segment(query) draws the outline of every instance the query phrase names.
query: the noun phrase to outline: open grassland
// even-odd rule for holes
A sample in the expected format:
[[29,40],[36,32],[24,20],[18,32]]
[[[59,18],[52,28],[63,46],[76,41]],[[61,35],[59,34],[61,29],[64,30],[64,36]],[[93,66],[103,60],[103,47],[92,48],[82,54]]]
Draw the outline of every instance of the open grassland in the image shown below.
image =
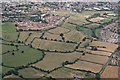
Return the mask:
[[96,22],[106,19],[101,17],[97,17],[95,18],[89,19],[91,20],[89,21]]
[[98,48],[98,50],[106,51],[110,52],[114,52],[118,46],[117,44],[109,43],[98,41],[93,41],[91,44],[91,46],[102,46],[106,48]]
[[[48,51],[56,51],[65,52],[74,51],[74,50],[76,46],[76,44],[70,43],[60,42],[56,41],[52,41],[48,40],[38,39],[36,38],[34,42],[33,40],[32,46],[35,48],[37,48]],[[37,47],[36,45],[37,43]]]
[[43,37],[43,38],[47,38],[49,40],[59,40],[57,41],[61,40],[62,42],[62,39],[60,35],[53,34],[46,32]]
[[39,71],[41,70],[37,70],[33,68],[29,67],[30,68],[25,68],[18,71],[20,75],[21,75],[25,78],[39,78],[44,76],[45,74],[46,73]]
[[17,33],[15,27],[14,23],[10,22],[5,22],[3,23],[2,24],[2,38],[8,41],[16,41],[18,36],[18,31]]
[[31,44],[32,40],[37,37],[38,38],[43,34],[38,32],[33,32],[33,34],[32,32],[26,41],[25,44],[27,45]]
[[68,53],[64,54],[66,53],[51,53],[53,52],[49,53],[51,52],[46,52],[46,54],[43,60],[33,65],[34,66],[35,66],[44,70],[49,70],[50,71],[54,69],[62,66],[62,62],[63,63],[66,61],[73,62],[82,55],[78,52]]
[[41,59],[43,57],[43,53],[42,52],[28,47],[24,46],[20,46],[18,51],[11,52],[8,54],[4,54],[2,57],[3,64],[7,66],[16,67],[26,65],[30,63],[32,63],[36,61]]
[[19,35],[18,41],[25,42],[29,36],[30,33],[28,32],[20,32]]
[[64,28],[60,27],[56,27],[56,28],[49,30],[48,32],[53,34],[60,35],[62,32],[64,34],[69,32],[71,30]]
[[65,40],[66,41],[79,42],[86,36],[81,32],[77,31],[72,31],[66,34],[64,34]]
[[2,53],[10,52],[16,50],[16,48],[17,47],[8,45],[0,44],[1,47],[2,45]]
[[63,67],[50,73],[48,76],[52,76],[52,77],[57,79],[58,78],[73,78],[74,76],[82,78],[86,77],[85,76],[85,72],[77,71],[78,70],[74,70],[67,68]]
[[73,68],[74,69],[83,70],[90,71],[96,73],[97,73],[102,69],[102,65],[92,63],[84,61],[80,61],[80,60],[74,64],[70,65],[66,65],[66,67]]
[[106,56],[102,56],[89,54],[85,54],[87,55],[81,57],[80,60],[90,61],[91,62],[100,64],[104,65],[103,64],[107,63],[107,62],[109,58]]

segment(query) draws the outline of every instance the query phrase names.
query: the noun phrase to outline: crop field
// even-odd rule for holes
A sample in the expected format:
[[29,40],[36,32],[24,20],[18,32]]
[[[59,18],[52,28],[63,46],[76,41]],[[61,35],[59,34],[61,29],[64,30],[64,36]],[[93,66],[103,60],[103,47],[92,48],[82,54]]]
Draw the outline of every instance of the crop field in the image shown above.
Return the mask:
[[[4,54],[2,57],[3,64],[7,66],[16,67],[24,65],[27,65],[28,63],[35,62],[37,60],[41,59],[43,57],[43,53],[41,51],[35,50],[31,48],[24,46],[20,46],[18,51],[11,52],[8,54]],[[31,57],[32,55],[32,59]]]
[[62,42],[62,39],[60,35],[58,35],[46,32],[43,37],[43,38],[47,38],[49,40],[59,40],[57,41],[61,40]]
[[100,64],[104,65],[103,64],[107,63],[107,62],[109,58],[106,56],[102,56],[89,54],[85,54],[87,55],[81,57],[80,60],[90,61],[91,62]]
[[45,74],[45,73],[30,67],[28,68],[22,69],[18,71],[20,75],[21,75],[25,78],[40,78],[44,76]]
[[43,33],[35,32],[33,34],[32,32],[28,38],[25,43],[26,45],[31,44],[32,40],[37,37],[38,39],[42,34]]
[[[74,50],[76,46],[76,44],[70,43],[60,42],[47,40],[37,39],[38,42],[40,42],[35,44],[39,44],[39,49],[45,50],[49,51],[47,50],[52,51],[56,51],[65,52],[74,51]],[[37,46],[36,45],[36,47],[37,47]]]
[[16,48],[17,47],[8,45],[0,44],[1,47],[2,45],[2,53],[10,52],[16,50]]
[[109,43],[98,41],[93,41],[91,44],[91,46],[104,46],[106,48],[98,48],[98,50],[106,51],[110,52],[114,52],[118,46],[117,44]]
[[67,67],[80,70],[93,71],[91,72],[97,73],[102,69],[102,65],[92,63],[84,61],[80,61],[80,60],[74,64],[70,65],[66,65],[66,67]]
[[95,17],[97,18],[93,18],[89,21],[96,22],[100,21],[105,19],[101,17]]
[[30,33],[28,32],[20,32],[19,35],[18,41],[25,42],[29,36]]
[[103,73],[102,72],[101,78],[116,78],[116,80],[118,79],[119,75],[119,70],[118,72],[119,68],[118,66],[107,66]]
[[50,73],[48,76],[52,76],[54,78],[73,78],[73,76],[75,76],[83,78],[85,77],[85,72],[78,71],[67,68],[63,67]]
[[59,27],[52,29],[48,31],[48,32],[52,34],[59,35],[62,33],[64,34],[69,32],[70,30],[65,28]]
[[65,39],[65,41],[71,41],[75,42],[79,42],[86,36],[81,32],[76,31],[72,31],[64,35]]
[[86,51],[92,54],[100,55],[107,56],[111,56],[112,53],[109,52],[99,51],[90,50],[86,49]]
[[67,61],[72,62],[74,61],[82,55],[78,52],[69,53],[63,54],[65,53],[54,53],[50,52],[52,53],[48,52],[44,53],[46,54],[43,60],[33,65],[34,66],[35,66],[44,70],[49,70],[50,71],[56,68],[61,67],[63,62]]
[[11,79],[23,80],[23,79],[16,75],[12,74],[11,75],[5,76],[3,80],[8,80],[6,79],[13,80]]

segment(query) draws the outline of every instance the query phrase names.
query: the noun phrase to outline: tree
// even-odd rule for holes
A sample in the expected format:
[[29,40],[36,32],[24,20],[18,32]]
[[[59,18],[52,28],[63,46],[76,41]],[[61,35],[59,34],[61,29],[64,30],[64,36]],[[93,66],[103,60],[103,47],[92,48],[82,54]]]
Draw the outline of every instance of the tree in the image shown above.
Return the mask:
[[12,54],[13,55],[15,55],[14,51]]
[[24,51],[21,51],[21,53],[24,53]]

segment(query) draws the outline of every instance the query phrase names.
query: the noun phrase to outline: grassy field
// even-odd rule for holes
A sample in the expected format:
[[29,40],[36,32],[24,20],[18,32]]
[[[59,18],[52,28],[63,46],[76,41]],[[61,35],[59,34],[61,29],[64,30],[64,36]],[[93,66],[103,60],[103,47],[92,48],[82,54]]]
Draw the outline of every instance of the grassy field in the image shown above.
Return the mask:
[[38,38],[43,34],[38,32],[33,32],[28,38],[25,43],[26,45],[31,44],[32,40],[37,37]]
[[15,27],[14,23],[10,22],[5,22],[3,23],[2,24],[2,38],[9,41],[16,41],[18,36],[18,31],[17,33]]
[[50,39],[55,40],[59,40],[57,41],[61,40],[62,42],[62,39],[60,35],[53,34],[46,32],[43,37],[43,38],[47,38],[48,40],[52,40]]
[[95,63],[103,64],[107,63],[107,62],[109,58],[106,56],[102,56],[89,54],[85,54],[87,55],[81,57],[80,59],[82,60],[89,61]]
[[100,51],[89,50],[88,49],[84,50],[92,54],[100,55],[107,56],[111,56],[112,53],[108,52]]
[[67,41],[80,42],[85,36],[82,32],[76,31],[72,31],[66,34],[64,34],[65,40],[66,41]]
[[16,50],[16,48],[17,47],[8,45],[0,44],[1,47],[2,45],[2,53],[5,53],[11,51]]
[[72,78],[76,76],[77,77],[84,78],[85,76],[85,72],[78,71],[70,69],[63,67],[50,73],[48,76],[52,76],[54,78]]
[[59,67],[63,65],[61,64],[66,61],[73,62],[74,61],[82,55],[78,52],[69,53],[63,54],[65,53],[51,53],[53,52],[49,53],[51,52],[46,52],[46,54],[43,60],[33,65],[34,66],[35,66],[42,69],[46,70],[50,70],[49,71]]
[[55,41],[46,40],[38,39],[37,38],[33,41],[32,45],[34,48],[38,48],[43,50],[52,51],[57,51],[66,52],[73,51],[75,48],[76,44],[70,43],[61,42]]
[[62,32],[64,34],[69,32],[71,30],[64,28],[59,27],[52,29],[47,32],[57,35],[60,35]]
[[82,61],[79,60],[79,61],[74,64],[70,65],[66,65],[66,67],[67,67],[80,70],[93,71],[91,72],[97,73],[102,69],[102,65],[100,65],[88,62]]
[[10,68],[2,66],[2,74],[4,74],[11,70],[15,69],[14,68]]
[[101,25],[96,23],[92,23],[88,25],[85,25],[85,27],[87,27],[89,29],[93,29]]
[[28,68],[22,69],[18,71],[19,73],[19,75],[21,75],[25,78],[39,78],[45,75],[45,73],[30,67]]
[[25,42],[29,36],[30,33],[28,32],[20,32],[19,35],[18,41]]
[[[14,55],[13,56],[11,51],[9,54],[6,54],[2,56],[2,60],[4,64],[4,65],[14,67],[22,66],[23,65],[27,65],[29,63],[35,62],[35,61],[40,59],[44,56],[42,56],[43,54],[41,51],[35,50],[31,48],[24,46],[20,46],[18,51],[14,51]],[[23,51],[25,52],[22,52]]]
[[117,44],[109,43],[98,41],[93,41],[91,44],[91,46],[104,46],[106,48],[98,48],[98,50],[106,51],[110,52],[114,52],[118,46]]

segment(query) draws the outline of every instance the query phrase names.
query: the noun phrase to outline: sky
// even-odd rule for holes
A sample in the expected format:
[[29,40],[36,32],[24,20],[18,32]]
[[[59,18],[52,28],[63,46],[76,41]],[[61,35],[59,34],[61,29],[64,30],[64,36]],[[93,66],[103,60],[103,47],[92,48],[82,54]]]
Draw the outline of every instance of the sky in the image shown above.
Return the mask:
[[112,2],[116,2],[120,1],[120,0],[1,0],[0,1],[4,2],[3,1],[7,2],[8,1],[8,2],[11,1],[21,1],[19,2],[23,1],[27,1],[38,2],[46,1],[51,2],[55,1],[53,2],[59,2],[63,1],[61,2],[71,1],[69,2],[74,1],[87,2],[92,2],[101,1],[106,2],[107,1]]

